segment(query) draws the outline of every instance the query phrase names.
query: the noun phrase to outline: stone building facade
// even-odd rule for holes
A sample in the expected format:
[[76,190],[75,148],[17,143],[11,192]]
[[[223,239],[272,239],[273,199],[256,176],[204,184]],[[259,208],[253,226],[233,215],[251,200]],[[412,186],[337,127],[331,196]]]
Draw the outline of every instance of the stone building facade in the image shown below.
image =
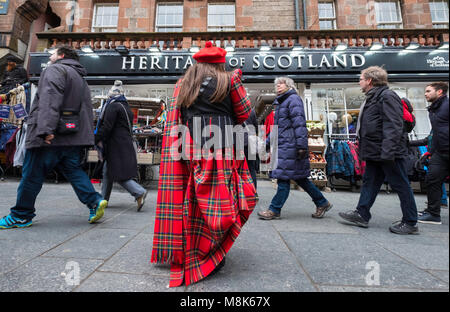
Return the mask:
[[380,2],[397,4],[400,23],[397,28],[433,28],[431,4],[446,7],[446,15],[448,20],[448,0],[301,0],[186,0],[63,0],[1,0],[1,5],[6,6],[6,14],[0,14],[0,62],[8,54],[12,54],[25,61],[27,52],[38,50],[35,33],[46,31],[88,33],[95,31],[94,27],[97,6],[108,5],[117,7],[117,14],[113,31],[118,33],[127,32],[157,32],[156,22],[158,6],[170,4],[182,6],[182,22],[180,32],[208,32],[208,5],[221,4],[231,5],[234,12],[233,31],[263,31],[304,29],[313,30],[320,30],[321,13],[319,7],[323,5],[332,7],[333,23],[335,29],[378,29],[376,7]]

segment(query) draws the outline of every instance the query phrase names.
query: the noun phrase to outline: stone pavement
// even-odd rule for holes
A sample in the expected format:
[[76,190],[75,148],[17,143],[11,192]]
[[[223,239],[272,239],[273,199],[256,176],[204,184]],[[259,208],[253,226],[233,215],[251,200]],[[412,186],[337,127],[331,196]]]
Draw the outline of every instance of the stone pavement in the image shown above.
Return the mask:
[[[137,213],[132,197],[117,187],[112,193],[110,203],[100,224],[88,224],[88,209],[79,202],[69,184],[45,183],[37,201],[37,215],[32,226],[26,229],[0,230],[0,292],[33,291],[81,292],[92,291],[112,292],[117,291],[174,292],[284,292],[377,291],[387,292],[408,291],[449,291],[449,221],[447,208],[442,211],[443,225],[420,225],[420,235],[401,236],[389,233],[388,226],[401,218],[398,196],[381,192],[372,211],[373,218],[368,229],[345,225],[340,222],[338,212],[354,208],[360,194],[346,191],[340,191],[324,194],[335,206],[321,220],[312,219],[313,203],[305,192],[293,190],[282,212],[282,219],[269,221],[259,220],[254,212],[228,255],[225,267],[215,276],[188,287],[168,288],[170,266],[149,264],[157,193],[153,185],[142,212]],[[0,216],[8,215],[10,207],[14,204],[18,182],[11,179],[0,183]],[[258,185],[260,200],[258,209],[267,208],[275,191],[270,182],[261,180]],[[425,207],[426,195],[416,194],[418,209]]]

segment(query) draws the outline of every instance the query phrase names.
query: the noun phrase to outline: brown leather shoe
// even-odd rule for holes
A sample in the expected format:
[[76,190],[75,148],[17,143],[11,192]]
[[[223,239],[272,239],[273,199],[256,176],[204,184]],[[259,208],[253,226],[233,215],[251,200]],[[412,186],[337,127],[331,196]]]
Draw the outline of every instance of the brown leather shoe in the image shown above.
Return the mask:
[[332,208],[333,206],[332,204],[328,202],[327,205],[319,207],[316,208],[316,212],[313,214],[312,215],[313,218],[323,218],[324,214]]
[[278,219],[280,218],[280,214],[277,214],[275,213],[269,209],[264,211],[260,211],[259,210],[258,215],[260,218],[261,219],[267,220]]

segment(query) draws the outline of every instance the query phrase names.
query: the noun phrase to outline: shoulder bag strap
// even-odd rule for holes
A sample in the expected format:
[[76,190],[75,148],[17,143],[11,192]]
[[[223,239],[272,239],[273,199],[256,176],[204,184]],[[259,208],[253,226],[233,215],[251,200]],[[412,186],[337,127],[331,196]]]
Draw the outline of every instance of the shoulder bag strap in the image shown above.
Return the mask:
[[120,104],[125,113],[125,115],[127,119],[129,127],[131,137],[133,137],[132,132],[132,128],[129,117],[124,105],[122,103],[118,102],[116,102]]

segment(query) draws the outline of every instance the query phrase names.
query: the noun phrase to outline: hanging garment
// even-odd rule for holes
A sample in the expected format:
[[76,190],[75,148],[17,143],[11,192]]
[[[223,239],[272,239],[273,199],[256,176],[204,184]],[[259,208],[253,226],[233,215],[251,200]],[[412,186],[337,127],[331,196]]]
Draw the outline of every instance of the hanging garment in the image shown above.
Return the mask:
[[359,155],[359,144],[356,142],[347,142],[348,146],[349,146],[353,161],[355,174],[355,177],[359,178],[363,176],[364,175],[365,167],[365,161],[360,160]]
[[24,123],[16,135],[16,150],[14,155],[13,164],[14,167],[22,167],[23,165],[26,150],[25,145],[26,137],[27,125],[28,124]]

